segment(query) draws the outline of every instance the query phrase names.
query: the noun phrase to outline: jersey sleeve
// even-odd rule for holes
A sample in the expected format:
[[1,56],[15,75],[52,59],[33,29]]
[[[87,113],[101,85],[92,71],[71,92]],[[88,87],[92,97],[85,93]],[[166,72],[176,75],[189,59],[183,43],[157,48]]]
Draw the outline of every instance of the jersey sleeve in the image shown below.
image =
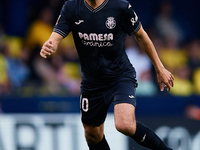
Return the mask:
[[134,34],[139,30],[141,26],[141,22],[140,22],[138,17],[136,13],[133,9],[131,5],[132,4],[128,4],[128,6],[124,9],[123,18],[123,22],[122,27],[123,25],[123,29],[128,35],[132,35]]
[[55,32],[59,34],[65,38],[71,31],[70,16],[70,9],[68,9],[68,2],[65,2],[64,6],[63,6],[59,16],[57,20],[56,25],[54,27],[53,32]]

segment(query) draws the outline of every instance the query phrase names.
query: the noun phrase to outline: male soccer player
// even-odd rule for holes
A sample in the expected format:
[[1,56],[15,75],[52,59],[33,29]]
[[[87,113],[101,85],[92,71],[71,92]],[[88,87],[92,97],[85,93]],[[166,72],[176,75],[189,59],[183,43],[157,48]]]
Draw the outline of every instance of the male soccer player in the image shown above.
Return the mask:
[[40,55],[45,58],[56,50],[60,42],[72,31],[73,36],[80,60],[82,73],[81,94],[81,109],[83,126],[85,130],[85,136],[90,150],[108,150],[110,149],[104,135],[104,123],[109,105],[111,102],[114,106],[115,127],[118,131],[132,138],[139,144],[154,150],[173,150],[166,146],[156,134],[140,122],[137,122],[135,118],[135,108],[136,104],[135,89],[137,87],[136,74],[134,69],[128,59],[124,49],[124,45],[126,34],[130,35],[134,35],[136,40],[140,46],[147,54],[150,58],[155,68],[159,84],[162,92],[166,87],[169,91],[173,84],[174,76],[164,68],[149,37],[143,29],[138,17],[129,2],[125,0],[70,0],[65,2],[60,15],[50,38],[46,41],[41,49]]

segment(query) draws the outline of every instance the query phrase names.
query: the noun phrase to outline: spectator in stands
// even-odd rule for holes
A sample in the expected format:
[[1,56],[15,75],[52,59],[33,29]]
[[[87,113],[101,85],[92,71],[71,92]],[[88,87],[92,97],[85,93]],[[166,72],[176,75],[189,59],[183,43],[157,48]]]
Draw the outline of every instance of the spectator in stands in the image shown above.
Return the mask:
[[51,8],[47,7],[43,9],[42,9],[38,19],[35,20],[30,26],[27,33],[26,41],[26,45],[29,49],[31,51],[35,49],[36,47],[41,46],[46,39],[50,36],[53,29],[52,21],[53,17],[53,10]]
[[[198,40],[192,40],[188,45],[187,43],[186,49],[188,60],[188,64],[190,67],[191,71],[191,75],[190,79],[192,80],[194,71],[198,68],[200,68],[200,41]],[[200,77],[199,75],[199,79],[200,81]]]
[[172,6],[171,2],[168,0],[162,0],[160,4],[160,9],[156,18],[155,23],[155,27],[157,31],[157,32],[161,38],[166,39],[164,38],[170,39],[174,39],[178,41],[179,43],[182,39],[183,41],[184,36],[183,32],[180,27],[177,23],[176,20],[173,19],[172,14],[173,9]]
[[42,9],[38,19],[35,20],[30,26],[27,32],[26,42],[25,42],[27,50],[28,50],[29,54],[29,59],[28,64],[31,71],[31,74],[28,85],[39,85],[41,80],[42,80],[40,76],[37,73],[34,67],[34,63],[39,59],[39,55],[38,54],[43,43],[48,37],[51,33],[53,29],[52,21],[53,17],[53,11],[51,8],[47,7],[43,9]]
[[[26,84],[36,86],[41,86],[43,92],[42,95],[49,94],[55,95],[60,93],[64,87],[69,92],[64,94],[75,94],[75,95],[79,94],[80,84],[80,76],[78,60],[78,56],[74,45],[73,38],[71,34],[67,38],[63,40],[59,48],[59,53],[58,53],[51,57],[46,60],[40,58],[38,50],[42,46],[44,41],[49,37],[53,29],[52,20],[53,22],[54,16],[52,7],[54,7],[53,4],[58,5],[58,3],[54,0],[49,1],[49,7],[44,8],[41,13],[38,19],[32,23],[28,31],[26,39],[26,45],[29,50],[30,54],[29,65],[32,71],[30,81]],[[65,51],[62,50],[65,49]],[[74,73],[71,72],[74,71]]]
[[199,120],[200,122],[200,107],[199,107],[196,105],[188,105],[185,110],[185,112],[186,116],[190,118],[191,119]]
[[[5,70],[11,86],[12,88],[21,87],[25,80],[28,78],[29,74],[29,69],[23,61],[25,57],[26,53],[22,51],[22,49],[20,41],[17,37],[7,37],[5,40],[3,48],[1,49],[1,53],[2,53],[7,65],[6,66],[6,70]],[[24,57],[21,57],[22,56]]]
[[6,41],[5,39],[6,35],[4,32],[4,30],[2,26],[0,24],[0,97],[2,94],[6,94],[9,93],[10,89],[10,82],[7,71],[8,65],[7,60],[6,62],[5,52],[7,51],[8,47],[5,45]]
[[[79,60],[78,54],[75,47],[72,34],[71,32],[61,43],[61,44],[59,47],[59,55],[61,56],[55,56],[57,57],[61,57],[62,55],[63,63],[61,67],[59,67],[59,71],[57,73],[58,77],[58,81],[63,87],[69,91],[69,94],[77,95],[80,94],[80,88],[81,76]],[[52,58],[52,63],[54,67],[57,63],[56,59],[58,58],[54,58],[54,55]]]
[[195,89],[195,94],[200,95],[200,67],[196,69],[193,74],[193,82]]
[[7,71],[8,64],[4,55],[2,52],[3,51],[5,51],[3,50],[7,48],[5,46],[1,46],[0,44],[0,97],[2,94],[9,93],[10,87],[10,81],[8,76]]
[[200,41],[196,39],[191,41],[190,42],[185,44],[185,47],[188,60],[188,64],[190,68],[191,72],[190,76],[189,78],[192,83],[193,83],[194,87],[194,94],[196,94],[200,95]]
[[138,82],[139,85],[137,89],[137,95],[150,96],[155,95],[157,91],[156,87],[153,81],[152,80],[151,66],[152,66],[151,62],[147,55],[138,47],[133,37],[131,36],[127,36],[125,42],[126,52],[131,63],[134,67],[136,71],[136,78]]
[[[37,73],[41,78],[42,84],[46,89],[46,94],[50,95],[57,95],[62,94],[63,89],[65,89],[65,96],[68,95],[79,95],[80,93],[80,76],[79,67],[76,63],[64,62],[62,57],[61,55],[57,53],[58,54],[54,54],[54,56],[49,59],[50,63],[43,59],[39,59],[39,57],[35,63],[34,62],[34,67]],[[40,93],[43,95],[44,95],[44,93]]]
[[158,51],[158,52],[161,59],[161,60],[168,70],[169,70],[174,73],[178,67],[179,68],[181,66],[186,65],[188,60],[187,56],[185,52],[185,50],[181,49],[179,46],[179,44],[177,40],[175,39],[171,39],[169,38],[164,41],[164,45],[162,46],[165,46]]
[[5,36],[7,35],[5,35],[3,27],[2,27],[0,23],[0,44],[1,46],[4,42]]
[[174,84],[175,84],[173,88],[170,92],[170,94],[178,96],[191,96],[194,92],[194,87],[192,83],[189,79],[190,73],[191,73],[190,70],[189,66],[185,65],[181,66],[178,66],[180,67],[176,68],[174,75],[175,79]]
[[[40,95],[44,96],[45,95],[55,95],[59,93],[61,87],[59,86],[58,81],[56,77],[56,72],[59,72],[59,68],[58,70],[57,68],[55,73],[54,69],[50,62],[49,64],[50,58],[47,62],[47,60],[43,60],[38,57],[36,57],[33,63],[33,67],[35,71],[40,78],[40,84],[35,86],[40,86],[37,88],[41,88],[44,90],[41,90]],[[61,67],[63,62],[61,60],[57,59],[57,64],[59,64],[58,68],[59,67]],[[55,55],[54,57],[56,57]]]

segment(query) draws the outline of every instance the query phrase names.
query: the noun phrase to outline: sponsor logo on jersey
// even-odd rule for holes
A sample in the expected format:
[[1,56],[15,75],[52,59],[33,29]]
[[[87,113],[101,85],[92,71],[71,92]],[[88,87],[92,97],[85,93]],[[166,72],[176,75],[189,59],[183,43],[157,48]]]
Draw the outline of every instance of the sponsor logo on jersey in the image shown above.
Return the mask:
[[106,23],[105,23],[107,28],[110,29],[114,29],[116,25],[116,21],[115,21],[114,17],[108,17]]
[[113,40],[113,34],[112,33],[106,34],[102,34],[90,33],[90,34],[78,32],[80,39],[82,39],[90,41],[108,41]]
[[82,44],[88,46],[103,47],[113,46],[112,42],[114,37],[113,38],[113,34],[111,33],[102,34],[90,33],[90,34],[78,32],[79,37],[82,41]]

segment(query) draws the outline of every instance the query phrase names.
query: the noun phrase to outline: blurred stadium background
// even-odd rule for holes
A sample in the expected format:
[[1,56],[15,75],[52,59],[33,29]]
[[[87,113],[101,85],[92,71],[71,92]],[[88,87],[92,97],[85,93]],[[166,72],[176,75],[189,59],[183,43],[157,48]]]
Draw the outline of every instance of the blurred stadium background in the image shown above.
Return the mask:
[[[79,102],[80,70],[79,62],[71,34],[62,42],[57,53],[53,56],[47,59],[42,59],[39,55],[40,48],[50,35],[65,0],[0,0],[0,150],[40,150],[44,149],[53,150],[87,150],[87,146],[84,138],[84,134],[80,119]],[[174,1],[158,0],[151,1],[147,0],[130,0],[142,23],[152,40],[163,63],[175,76],[175,85],[170,92],[160,92],[156,79],[156,75],[153,67],[149,59],[139,48],[132,37],[127,37],[126,44],[126,50],[130,60],[137,70],[137,77],[139,84],[137,91],[137,107],[136,112],[137,120],[141,121],[146,124],[152,129],[170,146],[175,150],[200,150],[200,27],[200,0],[178,0]],[[113,108],[111,105],[107,118],[105,132],[112,150],[148,150],[137,145],[130,139],[117,132],[114,127],[113,112]]]

